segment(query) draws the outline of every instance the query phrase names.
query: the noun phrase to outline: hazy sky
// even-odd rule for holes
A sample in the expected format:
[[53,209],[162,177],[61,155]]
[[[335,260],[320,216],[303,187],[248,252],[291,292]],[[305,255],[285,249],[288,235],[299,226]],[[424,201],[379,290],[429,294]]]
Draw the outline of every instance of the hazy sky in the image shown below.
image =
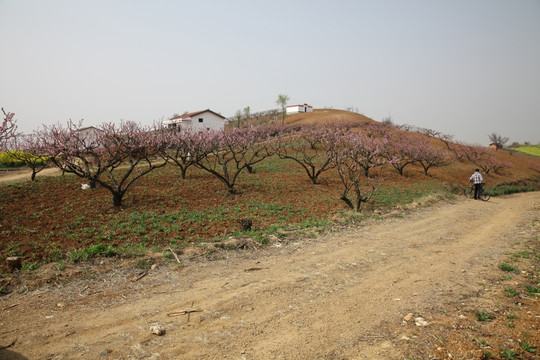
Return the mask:
[[316,107],[351,108],[378,121],[390,115],[395,123],[427,127],[451,134],[461,141],[488,144],[488,133],[496,132],[514,141],[540,143],[540,0],[397,0],[259,1],[85,0],[0,0],[0,106],[15,114],[21,131],[30,132],[41,125],[84,118],[87,125],[130,120],[146,124],[179,113],[209,108],[227,117],[249,105],[252,112],[276,108],[277,94],[288,94],[289,104],[308,103]]

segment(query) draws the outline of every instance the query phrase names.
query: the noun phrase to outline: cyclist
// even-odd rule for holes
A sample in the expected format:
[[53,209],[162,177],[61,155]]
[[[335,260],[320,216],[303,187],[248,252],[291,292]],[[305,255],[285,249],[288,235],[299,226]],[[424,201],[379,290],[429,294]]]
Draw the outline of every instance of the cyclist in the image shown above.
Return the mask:
[[479,193],[481,188],[484,183],[483,178],[481,174],[479,169],[476,169],[474,173],[472,175],[468,181],[473,182],[474,186],[474,199],[479,199]]

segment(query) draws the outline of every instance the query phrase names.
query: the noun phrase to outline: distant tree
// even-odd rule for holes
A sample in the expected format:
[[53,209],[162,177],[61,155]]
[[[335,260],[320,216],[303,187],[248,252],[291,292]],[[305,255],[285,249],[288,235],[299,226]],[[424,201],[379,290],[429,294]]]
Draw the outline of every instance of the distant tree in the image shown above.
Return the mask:
[[536,161],[529,161],[528,164],[528,168],[532,170],[538,172],[536,173],[540,173],[540,163]]
[[452,135],[441,133],[439,133],[435,136],[444,143],[449,150],[452,150],[452,148],[454,140],[454,136]]
[[10,157],[19,161],[30,168],[32,172],[30,177],[31,181],[35,181],[36,175],[38,173],[48,166],[50,157],[41,155],[42,153],[42,145],[37,135],[33,134],[34,135],[22,135],[12,138],[9,142],[8,150],[6,150]]
[[286,110],[287,102],[290,100],[288,95],[283,94],[279,94],[275,104],[277,104],[281,107],[282,113],[282,126],[284,123],[284,119],[286,114]]
[[237,110],[235,114],[234,119],[236,120],[237,124],[237,128],[240,128],[240,125],[243,115],[241,111],[242,110]]
[[501,161],[497,159],[494,152],[487,148],[479,146],[469,146],[463,145],[460,149],[466,159],[470,161],[483,171],[487,176],[493,170],[495,174],[500,174],[500,171],[514,166],[510,163]]
[[391,116],[386,116],[388,117],[383,118],[381,122],[384,125],[393,125],[393,118],[392,120]]
[[504,137],[496,133],[492,133],[488,136],[491,143],[499,144],[502,146],[504,146],[509,140],[509,138],[508,137]]
[[400,175],[404,176],[404,171],[405,167],[418,161],[418,148],[416,143],[418,134],[397,130],[395,130],[388,134],[388,140],[386,143],[386,148],[384,152],[384,156],[388,161],[397,171]]
[[417,132],[424,134],[428,136],[440,138],[440,136],[444,136],[440,132],[432,129],[427,128],[423,128],[419,127],[421,128],[417,128]]
[[251,118],[250,107],[248,106],[243,109],[243,114],[244,120],[247,120]]
[[2,107],[2,111],[4,115],[4,119],[0,124],[0,150],[4,149],[8,140],[15,137],[17,134],[16,132],[17,128],[16,121],[14,118],[15,113],[8,113]]
[[435,146],[431,143],[429,138],[423,137],[419,137],[416,143],[416,158],[418,163],[423,167],[425,176],[428,176],[428,172],[430,168],[447,166],[452,162],[452,158],[448,151]]

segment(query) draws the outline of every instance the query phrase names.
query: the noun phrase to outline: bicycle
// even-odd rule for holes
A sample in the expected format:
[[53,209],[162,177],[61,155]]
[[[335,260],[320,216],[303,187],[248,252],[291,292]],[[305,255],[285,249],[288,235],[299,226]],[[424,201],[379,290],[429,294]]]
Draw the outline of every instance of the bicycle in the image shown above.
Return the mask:
[[[478,198],[483,201],[487,201],[489,200],[491,196],[490,195],[487,191],[484,190],[484,186],[482,186],[479,191],[478,194]],[[464,189],[464,195],[469,198],[474,198],[474,185]]]

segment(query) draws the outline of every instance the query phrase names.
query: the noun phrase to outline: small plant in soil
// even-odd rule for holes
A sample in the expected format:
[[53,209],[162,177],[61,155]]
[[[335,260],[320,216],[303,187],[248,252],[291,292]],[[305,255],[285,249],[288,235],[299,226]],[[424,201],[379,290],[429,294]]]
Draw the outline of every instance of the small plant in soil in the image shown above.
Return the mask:
[[520,292],[516,290],[511,287],[507,287],[504,291],[506,296],[508,297],[512,297],[516,296],[520,294]]
[[493,320],[493,318],[488,314],[484,312],[477,312],[479,311],[475,312],[475,316],[476,316],[478,321],[485,322],[489,322]]
[[537,352],[537,347],[529,344],[525,341],[520,341],[520,345],[522,349],[528,352],[536,354]]
[[531,296],[537,297],[540,296],[540,286],[524,285],[523,286],[527,293]]
[[486,350],[484,350],[483,353],[482,360],[494,359],[493,358],[495,357],[491,354],[492,353]]
[[506,263],[501,263],[499,266],[499,267],[502,271],[509,272],[516,272],[517,270],[518,269]]
[[501,348],[501,353],[500,351],[499,355],[502,359],[506,359],[510,360],[519,359],[518,352],[514,350],[505,348]]

